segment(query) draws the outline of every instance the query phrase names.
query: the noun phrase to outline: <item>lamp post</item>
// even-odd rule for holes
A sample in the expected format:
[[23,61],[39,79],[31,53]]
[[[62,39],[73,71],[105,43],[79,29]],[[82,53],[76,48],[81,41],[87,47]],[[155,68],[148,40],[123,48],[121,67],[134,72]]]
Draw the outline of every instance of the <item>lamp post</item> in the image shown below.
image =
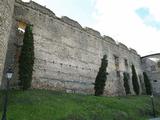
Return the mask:
[[10,79],[11,80],[13,73],[13,72],[11,68],[9,68],[6,73],[7,82],[5,90],[4,102],[3,111],[2,119],[0,120],[7,120],[6,116],[7,110],[8,97],[9,83]]
[[154,119],[156,116],[154,103],[154,96],[152,94],[151,97],[152,106],[153,114]]

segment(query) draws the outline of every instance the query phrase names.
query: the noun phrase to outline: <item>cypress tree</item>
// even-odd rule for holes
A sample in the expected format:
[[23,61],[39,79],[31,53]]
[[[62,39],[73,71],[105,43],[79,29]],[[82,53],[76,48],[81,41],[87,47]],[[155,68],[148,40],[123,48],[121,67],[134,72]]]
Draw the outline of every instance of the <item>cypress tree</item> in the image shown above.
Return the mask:
[[132,65],[132,81],[134,92],[135,90],[136,95],[139,95],[140,89],[139,87],[137,75],[134,65]]
[[124,86],[126,94],[130,94],[131,93],[130,90],[129,83],[128,82],[129,78],[129,74],[125,72],[123,74],[124,79],[123,77],[124,82]]
[[149,95],[153,94],[152,93],[152,90],[150,81],[146,73],[144,72],[143,71],[144,81],[146,90],[146,94]]
[[21,86],[23,90],[26,90],[31,87],[32,75],[34,60],[34,43],[33,39],[32,26],[28,25],[27,24],[25,31],[23,41],[23,45],[21,50],[21,54],[19,60],[19,72],[20,88]]
[[96,78],[95,83],[94,90],[95,88],[95,96],[98,96],[103,95],[104,90],[105,86],[105,83],[107,79],[107,74],[106,69],[108,65],[107,55],[104,55],[102,59],[101,66],[99,69],[99,71]]

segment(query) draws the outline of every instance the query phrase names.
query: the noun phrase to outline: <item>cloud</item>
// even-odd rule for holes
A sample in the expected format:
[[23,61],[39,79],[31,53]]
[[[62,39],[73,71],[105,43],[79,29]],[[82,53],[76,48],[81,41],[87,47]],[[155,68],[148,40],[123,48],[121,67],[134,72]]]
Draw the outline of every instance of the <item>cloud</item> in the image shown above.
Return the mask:
[[144,19],[148,16],[150,15],[149,10],[148,8],[140,8],[136,10],[136,13],[143,19]]
[[160,21],[160,9],[159,4],[160,6],[160,0],[147,0],[145,3],[145,0],[142,1],[146,4],[144,5],[149,8],[150,12],[150,14],[154,17],[156,21]]
[[150,12],[148,8],[140,8],[136,10],[137,15],[143,20],[146,25],[153,26],[151,27],[158,29],[156,30],[160,30],[160,21],[157,21],[154,17],[154,16],[150,14]]
[[[158,44],[158,42],[160,39],[160,30],[154,28],[158,27],[160,18],[159,14],[157,13],[157,9],[158,10],[160,14],[160,8],[159,7],[160,1],[158,0],[106,0],[96,0],[95,9],[94,14],[93,12],[94,17],[96,20],[96,24],[93,24],[92,27],[98,30],[103,34],[110,36],[114,39],[123,43],[130,47],[131,47],[137,50],[139,54],[144,55],[146,55],[152,53],[160,52],[160,48]],[[138,11],[139,15],[136,15]]]

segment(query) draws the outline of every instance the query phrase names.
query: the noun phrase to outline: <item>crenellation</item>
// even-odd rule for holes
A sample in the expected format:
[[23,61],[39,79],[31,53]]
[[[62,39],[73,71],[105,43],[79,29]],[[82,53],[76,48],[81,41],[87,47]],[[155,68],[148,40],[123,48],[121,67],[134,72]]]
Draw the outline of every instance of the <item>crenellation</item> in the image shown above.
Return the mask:
[[135,54],[138,55],[136,50],[131,48],[129,48],[129,50],[130,52]]
[[91,28],[87,27],[85,27],[84,30],[88,33],[99,38],[101,38],[101,36],[100,32],[97,31]]
[[[11,29],[11,34],[10,39],[16,43],[16,39],[20,37],[19,41],[22,42],[22,36],[17,35],[15,31],[18,21],[22,21],[28,24],[32,24],[33,26],[34,43],[35,51],[35,59],[33,75],[32,87],[34,88],[47,89],[67,91],[81,93],[94,94],[94,84],[101,62],[102,57],[106,54],[108,57],[108,66],[107,71],[109,72],[108,79],[106,82],[105,95],[124,95],[124,92],[122,84],[123,80],[123,72],[125,72],[124,59],[127,59],[129,65],[134,61],[136,69],[138,70],[138,74],[142,73],[139,60],[140,58],[135,50],[129,50],[124,44],[120,43],[117,44],[113,38],[104,35],[102,38],[100,32],[88,27],[84,28],[76,21],[64,16],[60,18],[55,15],[51,10],[32,1],[28,3],[23,2],[20,0],[16,0],[15,5],[12,21],[13,21],[13,26],[16,26]],[[118,56],[118,62],[119,66],[118,70],[119,74],[119,78],[117,75],[117,69],[115,63],[115,59],[114,55]],[[10,50],[16,51],[16,48],[10,47]],[[15,55],[14,52],[9,51],[13,56]],[[11,55],[6,58],[11,60]],[[15,71],[17,77],[18,75],[18,70]],[[11,46],[10,41],[8,44]],[[18,80],[18,77],[15,79]],[[18,65],[18,61],[16,64]],[[130,70],[129,73],[131,75]],[[134,94],[134,92],[131,93]]]
[[56,13],[54,13],[49,9],[41,5],[36,3],[37,2],[32,1],[28,2],[24,2],[21,0],[16,0],[16,3],[18,3],[24,6],[31,8],[44,14],[48,14],[47,15],[52,17],[55,18],[56,17],[55,14]]
[[118,46],[121,48],[122,48],[128,51],[129,50],[127,46],[120,42],[119,42]]
[[110,43],[116,45],[116,44],[115,40],[108,36],[105,36],[104,34],[103,38],[105,41]]
[[[116,41],[110,37],[109,36],[105,36],[104,34],[103,38],[100,33],[100,32],[97,31],[93,29],[88,27],[82,28],[82,26],[76,21],[69,18],[65,16],[63,16],[60,18],[56,16],[55,15],[54,13],[47,8],[36,3],[32,1],[31,1],[28,3],[26,4],[32,4],[27,6],[28,7],[33,8],[31,9],[38,8],[34,10],[41,9],[43,9],[41,10],[38,11],[42,13],[43,13],[43,14],[46,14],[53,18],[59,20],[57,21],[61,21],[76,28],[78,28],[74,30],[81,32],[82,33],[84,31],[98,38],[95,38],[98,39],[100,38],[101,40],[101,38],[108,42],[116,45],[117,45],[118,47],[119,43],[116,44]],[[126,45],[125,47],[124,43],[123,46],[121,42],[120,45],[120,46],[125,49],[127,50],[128,49]],[[16,2],[25,4],[27,3],[25,3],[20,0],[16,0]],[[135,54],[137,54],[137,52],[136,51],[131,49],[130,51]],[[51,11],[54,15],[55,16],[50,16],[50,14],[49,14]],[[44,12],[45,11],[49,11],[50,12],[46,12],[44,13]],[[45,9],[44,11],[43,10],[44,9]]]
[[77,27],[77,28],[82,29],[82,27],[77,21],[73,20],[68,17],[64,16],[62,16],[60,20],[72,26]]

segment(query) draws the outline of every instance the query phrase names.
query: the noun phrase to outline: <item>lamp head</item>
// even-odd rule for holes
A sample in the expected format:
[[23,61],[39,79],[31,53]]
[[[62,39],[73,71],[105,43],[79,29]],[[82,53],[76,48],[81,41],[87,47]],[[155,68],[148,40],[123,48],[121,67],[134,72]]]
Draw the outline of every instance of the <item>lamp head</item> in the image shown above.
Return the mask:
[[11,79],[13,74],[13,72],[11,68],[9,68],[6,73],[6,75],[7,79]]

